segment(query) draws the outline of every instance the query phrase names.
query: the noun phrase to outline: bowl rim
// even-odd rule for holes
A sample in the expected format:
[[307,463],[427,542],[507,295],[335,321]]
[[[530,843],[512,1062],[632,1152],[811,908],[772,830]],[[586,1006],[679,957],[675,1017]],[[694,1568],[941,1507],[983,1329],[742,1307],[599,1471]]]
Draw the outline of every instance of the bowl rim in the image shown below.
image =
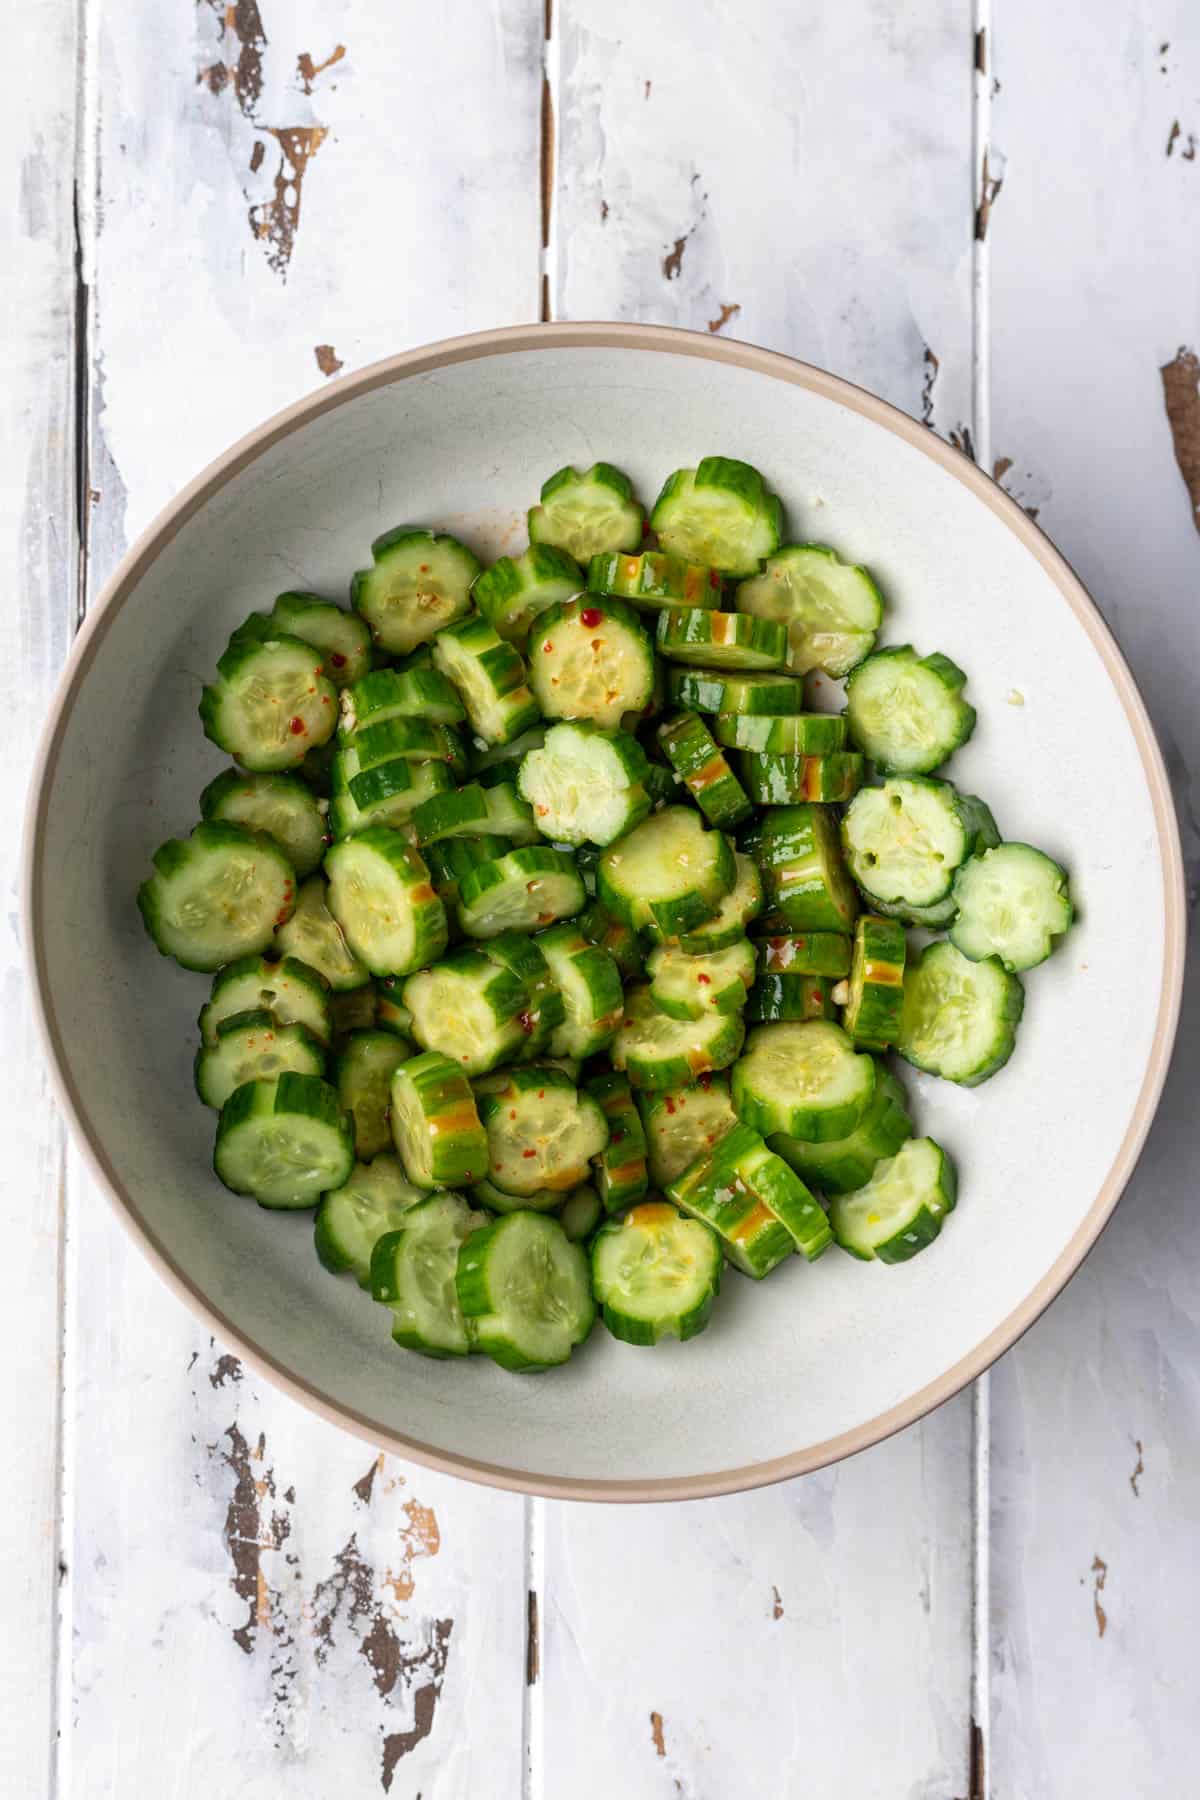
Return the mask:
[[[1147,710],[1123,655],[1080,579],[1038,525],[971,459],[896,407],[846,380],[779,352],[673,327],[598,321],[512,326],[446,339],[374,362],[314,392],[264,421],[208,465],[160,511],[125,554],[85,619],[64,667],[39,742],[30,785],[23,842],[21,907],[33,977],[32,1003],[57,1098],[92,1174],[158,1274],[206,1328],[288,1396],[374,1446],[431,1469],[506,1490],[581,1501],[647,1502],[698,1499],[758,1488],[813,1471],[870,1447],[920,1419],[982,1373],[1028,1329],[1076,1271],[1108,1220],[1136,1164],[1161,1096],[1178,1024],[1183,978],[1186,914],[1180,837],[1166,769]],[[340,1402],[280,1363],[202,1293],[149,1225],[112,1167],[71,1078],[64,1040],[53,1011],[42,936],[43,857],[48,797],[67,721],[91,662],[121,606],[171,539],[230,480],[281,439],[363,393],[458,363],[517,352],[580,348],[651,351],[731,365],[807,389],[875,422],[934,461],[1000,518],[1047,573],[1095,647],[1131,726],[1151,798],[1164,888],[1164,952],[1154,1037],[1129,1126],[1101,1187],[1067,1244],[1024,1300],[965,1357],[884,1412],[831,1439],[761,1462],[702,1474],[640,1479],[589,1479],[500,1466],[424,1444]]]

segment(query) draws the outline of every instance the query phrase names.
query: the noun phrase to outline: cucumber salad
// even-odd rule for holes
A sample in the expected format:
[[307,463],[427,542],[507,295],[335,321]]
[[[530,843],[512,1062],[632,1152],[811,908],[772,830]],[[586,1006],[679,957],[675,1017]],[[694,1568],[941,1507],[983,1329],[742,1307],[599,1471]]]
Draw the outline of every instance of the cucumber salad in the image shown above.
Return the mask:
[[[885,604],[872,574],[823,545],[787,541],[780,501],[750,464],[708,456],[669,475],[648,518],[623,473],[608,463],[552,474],[528,516],[529,547],[486,568],[468,546],[438,529],[404,525],[379,538],[350,585],[350,610],[312,593],[287,593],[236,629],[199,701],[204,734],[234,761],[199,796],[200,824],[158,849],[137,901],[157,949],[213,981],[199,1019],[194,1085],[216,1116],[214,1170],[226,1187],[271,1209],[315,1209],[315,1250],[327,1270],[350,1275],[391,1314],[394,1341],[431,1357],[484,1353],[514,1372],[563,1364],[596,1322],[634,1346],[692,1337],[708,1325],[727,1265],[757,1282],[797,1254],[812,1262],[833,1245],[859,1259],[900,1264],[933,1243],[956,1201],[956,1169],[939,1143],[916,1134],[904,1088],[887,1055],[964,1087],[989,1080],[1014,1052],[1026,972],[1048,956],[1073,919],[1066,873],[1036,847],[1003,840],[987,805],[938,772],[975,727],[963,670],[941,652],[876,644]],[[843,712],[814,710],[805,677],[845,679]]]

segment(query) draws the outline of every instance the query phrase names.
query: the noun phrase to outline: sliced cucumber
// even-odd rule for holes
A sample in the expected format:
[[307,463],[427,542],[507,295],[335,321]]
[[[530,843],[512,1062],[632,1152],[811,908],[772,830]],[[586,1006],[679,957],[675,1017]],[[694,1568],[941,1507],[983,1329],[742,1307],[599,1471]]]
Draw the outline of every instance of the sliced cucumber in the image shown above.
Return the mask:
[[608,1048],[623,1015],[623,997],[620,970],[607,950],[590,942],[572,920],[540,933],[535,940],[548,965],[563,1001],[564,1017],[550,1038],[549,1051],[556,1057],[583,1058]]
[[769,806],[786,806],[807,801],[825,804],[846,802],[858,792],[863,780],[863,757],[860,753],[840,751],[821,756],[773,754],[743,751],[739,761],[740,775],[746,791],[757,804]]
[[442,725],[454,725],[465,721],[465,710],[455,688],[446,676],[430,664],[407,669],[378,669],[364,675],[349,688],[342,701],[340,730],[343,736],[352,735],[357,729],[399,718],[415,718]]
[[282,1025],[266,1010],[256,1010],[234,1014],[217,1025],[215,1044],[201,1044],[195,1060],[195,1084],[199,1098],[207,1105],[220,1111],[233,1091],[247,1081],[270,1078],[286,1071],[319,1076],[324,1074],[324,1056],[321,1046],[300,1024]]
[[667,699],[673,704],[694,711],[727,715],[774,715],[801,714],[806,709],[803,682],[792,675],[747,673],[701,668],[669,667],[666,676]]
[[371,972],[352,950],[339,924],[327,907],[328,885],[322,876],[314,875],[301,885],[292,916],[275,933],[275,947],[285,958],[297,958],[316,970],[336,992],[361,987],[369,982]]
[[938,1144],[930,1138],[909,1138],[893,1156],[879,1163],[869,1181],[860,1189],[835,1197],[830,1206],[830,1223],[838,1244],[860,1259],[896,1263],[908,1260],[938,1237],[946,1214],[955,1208],[956,1180],[952,1163]]
[[333,1048],[339,1055],[353,1032],[372,1030],[376,1024],[378,997],[375,983],[371,980],[365,986],[330,994],[330,1011],[333,1028]]
[[874,1099],[855,1129],[844,1138],[822,1142],[803,1140],[787,1134],[772,1134],[768,1140],[771,1148],[780,1155],[814,1188],[828,1194],[842,1194],[864,1186],[881,1160],[894,1155],[913,1132],[903,1087],[882,1063],[878,1066]]
[[510,741],[489,745],[477,739],[470,750],[470,766],[473,776],[485,785],[492,780],[515,782],[517,767],[521,759],[529,750],[539,747],[544,740],[545,727],[540,723]]
[[217,681],[203,689],[199,710],[205,734],[247,769],[265,773],[299,765],[313,746],[325,743],[332,735],[337,722],[337,690],[324,673],[319,653],[297,637],[260,635],[258,627],[235,632],[217,665]]
[[592,1286],[608,1331],[624,1342],[641,1346],[655,1344],[666,1335],[685,1342],[706,1327],[720,1286],[722,1257],[719,1237],[705,1222],[682,1215],[675,1207],[661,1201],[642,1203],[601,1227],[591,1247]]
[[843,863],[837,825],[828,809],[814,803],[775,808],[765,815],[746,845],[758,862],[769,904],[785,930],[848,932],[859,909],[858,896]]
[[455,538],[415,526],[401,526],[376,539],[372,545],[373,568],[356,573],[351,584],[351,603],[366,621],[376,644],[391,655],[405,655],[469,611],[471,585],[482,567],[475,555]]
[[659,613],[656,636],[659,653],[671,661],[708,668],[762,671],[781,668],[785,661],[787,645],[786,629],[775,621],[709,608],[670,608]]
[[635,1097],[645,1132],[650,1175],[655,1187],[664,1189],[698,1158],[706,1157],[738,1120],[732,1105],[728,1077],[719,1075],[705,1075],[696,1083],[656,1092],[639,1091]]
[[471,594],[481,614],[501,637],[511,642],[523,642],[538,615],[578,594],[585,585],[583,570],[565,550],[543,543],[534,542],[517,558],[503,557],[477,578]]
[[533,931],[579,912],[586,902],[585,887],[571,852],[536,846],[518,849],[474,869],[460,883],[459,920],[467,936],[484,940],[511,930]]
[[680,1020],[699,1019],[711,1012],[736,1013],[743,1011],[756,973],[756,952],[745,937],[721,949],[694,956],[674,945],[659,946],[650,953],[646,967],[651,978],[650,992],[655,1003],[667,1016]]
[[903,1004],[906,943],[904,929],[897,921],[861,915],[856,924],[853,954],[843,1020],[847,1033],[859,1047],[881,1050],[896,1042]]
[[752,808],[745,792],[699,715],[690,713],[677,716],[658,728],[657,738],[673,767],[710,823],[722,827],[736,824],[750,815]]
[[487,1140],[469,1082],[460,1065],[433,1050],[400,1064],[392,1079],[390,1121],[392,1137],[409,1180],[425,1189],[469,1185],[485,1180],[487,1172]]
[[920,659],[910,645],[891,647],[869,656],[855,668],[846,683],[846,716],[855,742],[881,773],[926,774],[939,767],[973,733],[976,711],[961,696],[967,679],[961,668],[939,652]]
[[962,955],[976,961],[996,955],[1008,971],[1027,970],[1045,961],[1074,919],[1066,870],[1043,853],[1024,843],[1007,842],[970,858],[956,873],[952,892],[958,915],[948,935]]
[[323,1266],[334,1273],[352,1272],[360,1286],[369,1289],[371,1255],[379,1238],[398,1229],[411,1208],[428,1198],[427,1191],[407,1181],[398,1157],[389,1153],[375,1156],[370,1163],[357,1162],[345,1184],[323,1195],[316,1214],[314,1236],[316,1252]]
[[826,757],[844,750],[846,742],[846,719],[841,715],[800,712],[780,715],[729,712],[718,715],[715,727],[716,740],[725,746],[772,756]]
[[584,595],[543,612],[528,645],[529,683],[543,713],[550,718],[587,719],[604,728],[619,727],[626,713],[642,714],[653,700],[655,663],[651,641],[633,609],[616,599]]
[[465,949],[409,977],[403,988],[404,1003],[411,1015],[411,1034],[425,1050],[439,1052],[456,1062],[468,1075],[481,1075],[522,1053],[526,1040],[525,1018],[529,997],[524,981],[477,949]]
[[520,1052],[523,1060],[539,1059],[549,1048],[554,1034],[565,1020],[565,1004],[557,982],[539,942],[520,932],[509,932],[485,941],[481,947],[487,958],[513,975],[521,984],[523,1004],[519,1019],[525,1040]]
[[475,1347],[473,1330],[464,1318],[457,1296],[456,1273],[462,1246],[487,1226],[488,1214],[472,1210],[458,1194],[442,1194],[425,1199],[405,1212],[400,1228],[379,1238],[372,1251],[369,1274],[372,1297],[393,1313],[392,1338],[401,1346],[431,1357],[465,1356]]
[[603,553],[635,550],[641,542],[644,525],[644,511],[634,498],[631,483],[622,472],[607,462],[597,462],[583,474],[568,465],[549,477],[540,490],[540,504],[528,510],[528,531],[530,543],[555,546],[580,563]]
[[395,717],[358,728],[349,741],[357,757],[357,769],[361,774],[398,761],[417,763],[433,761],[446,763],[456,773],[465,773],[465,763],[460,740],[452,727],[437,724],[425,718]]
[[632,1084],[641,1089],[673,1088],[695,1080],[701,1074],[723,1069],[736,1061],[746,1033],[740,1014],[712,1012],[697,1020],[682,1021],[668,1016],[656,1004],[648,987],[632,987],[625,996],[624,1016],[614,1038],[611,1053],[614,1067],[627,1073]]
[[758,946],[761,970],[765,974],[805,975],[810,974],[837,978],[849,974],[852,956],[852,939],[843,933],[819,932],[770,936],[759,939]]
[[232,961],[265,950],[277,928],[286,924],[296,904],[296,884],[292,866],[271,839],[233,823],[208,822],[197,825],[187,839],[169,840],[153,854],[153,873],[138,889],[137,900],[145,928],[162,954],[173,957],[182,967],[209,973]]
[[380,1028],[407,1039],[411,1030],[411,1014],[403,1003],[403,979],[394,977],[380,978],[376,992],[375,1018],[374,1023]]
[[415,849],[387,827],[373,827],[333,846],[325,860],[329,881],[328,909],[340,925],[350,949],[374,975],[404,975],[436,960],[446,948],[448,937],[445,909],[432,884],[426,864]]
[[268,1011],[280,1025],[300,1024],[318,1042],[327,1047],[333,1033],[328,982],[316,969],[293,957],[274,960],[250,955],[225,965],[216,975],[209,1000],[200,1013],[198,1022],[203,1044],[215,1045],[221,1022],[242,1012]]
[[317,595],[304,592],[286,592],[277,597],[269,620],[278,632],[298,638],[320,651],[326,675],[339,688],[343,688],[365,674],[371,663],[371,644],[369,631],[360,617]]
[[616,964],[622,979],[640,978],[645,972],[645,957],[641,942],[633,929],[617,918],[599,900],[592,900],[573,922],[588,942],[608,952]]
[[971,962],[951,942],[940,940],[927,945],[905,976],[903,1007],[896,1047],[902,1057],[916,1067],[971,1088],[992,1077],[1008,1060],[1015,1046],[1016,1030],[1023,1010],[1024,992],[1018,975],[1008,972],[998,958]]
[[735,880],[733,888],[720,901],[709,919],[679,934],[673,941],[688,954],[704,955],[727,947],[744,936],[747,926],[760,913],[763,903],[762,884],[757,865],[750,856],[735,851]]
[[531,729],[540,720],[540,709],[529,687],[525,665],[518,650],[498,633],[487,619],[474,615],[437,634],[434,653],[435,666],[450,680],[462,698],[473,732],[489,746],[508,743]]
[[597,895],[613,913],[635,929],[653,927],[666,938],[690,931],[711,917],[723,898],[733,889],[737,873],[732,850],[720,832],[706,830],[698,814],[685,807],[669,807],[642,822],[629,835],[604,851],[597,870]]
[[657,612],[662,608],[681,604],[694,608],[719,606],[723,580],[716,569],[685,558],[652,551],[635,555],[605,555],[592,558],[587,571],[587,588],[592,593],[624,598],[643,610]]
[[996,845],[999,836],[990,812],[982,801],[959,793],[947,782],[928,777],[891,777],[880,787],[863,789],[849,806],[842,825],[843,845],[853,877],[870,898],[891,905],[927,908],[949,896],[955,872],[976,850]]
[[584,1184],[571,1193],[563,1204],[558,1216],[565,1234],[572,1243],[584,1244],[589,1240],[604,1216],[604,1211],[599,1195],[591,1185]]
[[667,1195],[686,1212],[705,1221],[717,1232],[727,1259],[751,1278],[760,1279],[798,1250],[809,1260],[816,1260],[832,1239],[823,1209],[792,1169],[766,1145],[757,1132],[738,1122],[709,1154],[698,1159],[669,1185]]
[[759,472],[750,465],[732,458],[706,456],[696,469],[679,469],[666,480],[651,514],[651,525],[665,551],[709,565],[733,577],[749,575],[779,547],[783,512],[778,497],[768,491]]
[[604,847],[628,831],[649,813],[651,804],[643,779],[648,766],[646,756],[634,737],[619,729],[605,730],[589,721],[558,723],[547,732],[542,746],[529,752],[520,765],[517,788],[531,808],[539,830],[555,841],[573,846],[588,842]]
[[823,545],[790,545],[771,555],[761,573],[755,572],[737,588],[736,603],[738,610],[784,623],[788,631],[788,666],[800,675],[819,668],[835,678],[847,675],[870,651],[882,620],[883,602],[878,587],[866,567],[843,563],[834,550]]
[[229,769],[209,783],[200,796],[200,809],[203,820],[229,822],[266,834],[278,845],[298,877],[306,876],[321,863],[327,843],[326,823],[313,792],[296,776],[285,774],[249,774]]
[[574,1083],[556,1069],[538,1064],[510,1069],[476,1083],[477,1104],[488,1136],[489,1181],[503,1192],[522,1197],[544,1190],[556,1190],[560,1195],[580,1185],[587,1178],[590,1160],[603,1152],[609,1137],[607,1119],[594,1097],[579,1093]]
[[422,846],[452,838],[489,836],[507,838],[506,847],[538,837],[531,807],[520,797],[512,783],[503,782],[489,788],[473,782],[450,793],[437,795],[413,811],[412,830],[418,844]]
[[274,1078],[248,1081],[234,1090],[220,1112],[213,1166],[222,1183],[234,1192],[253,1196],[264,1208],[297,1209],[313,1206],[323,1192],[339,1187],[349,1178],[354,1162],[353,1131],[333,1088],[317,1075],[286,1072]]
[[837,1017],[837,1005],[834,999],[834,983],[830,977],[812,974],[764,974],[757,976],[750,990],[745,1007],[745,1016],[748,1022],[765,1023],[819,1019],[833,1019]]
[[560,1214],[564,1203],[563,1190],[553,1188],[539,1189],[525,1196],[512,1195],[497,1187],[489,1179],[474,1185],[471,1190],[472,1197],[476,1205],[495,1215],[500,1215],[517,1211],[530,1211]]
[[362,1029],[351,1033],[337,1059],[334,1075],[341,1103],[353,1118],[356,1156],[364,1163],[389,1148],[392,1142],[389,1121],[391,1082],[396,1069],[415,1052],[404,1039],[386,1030]]
[[457,1293],[464,1316],[472,1323],[478,1347],[509,1371],[530,1372],[566,1362],[574,1346],[586,1340],[596,1317],[586,1254],[580,1246],[570,1242],[556,1218],[520,1210],[507,1215],[466,1240],[458,1256]]
[[440,761],[415,762],[406,758],[392,758],[363,772],[360,767],[357,749],[351,741],[337,752],[334,762],[329,820],[334,838],[350,837],[372,826],[384,825],[402,829],[415,811],[431,798],[453,790],[454,778],[447,763]]
[[645,1134],[628,1080],[617,1072],[594,1076],[586,1085],[586,1091],[600,1107],[608,1124],[609,1138],[598,1163],[596,1179],[605,1212],[615,1214],[641,1199],[649,1188]]
[[876,1065],[871,1056],[858,1054],[842,1027],[824,1020],[761,1025],[749,1034],[745,1053],[732,1075],[732,1099],[740,1118],[767,1137],[776,1132],[820,1142],[847,1136],[859,1124],[875,1096]]

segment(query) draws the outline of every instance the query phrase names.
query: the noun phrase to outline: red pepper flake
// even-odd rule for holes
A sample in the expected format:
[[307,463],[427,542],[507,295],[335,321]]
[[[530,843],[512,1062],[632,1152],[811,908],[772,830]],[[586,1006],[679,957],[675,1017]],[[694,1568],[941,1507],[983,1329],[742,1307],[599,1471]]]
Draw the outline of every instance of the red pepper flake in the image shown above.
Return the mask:
[[535,1150],[531,1149],[522,1150],[522,1155],[523,1159],[533,1159],[536,1154]]
[[301,735],[305,733],[307,728],[303,719],[298,716],[293,716],[290,721],[289,728],[290,732],[294,735]]
[[599,608],[589,607],[584,607],[579,614],[579,622],[586,628],[593,629],[601,623],[603,615]]
[[528,1011],[518,1014],[518,1021],[523,1031],[528,1034],[533,1031],[535,1023],[534,1017]]
[[675,1100],[668,1096],[665,1102],[667,1114],[673,1116],[677,1109]]
[[707,1092],[711,1085],[712,1075],[708,1072],[702,1072],[697,1077],[697,1084]]
[[552,653],[553,649],[553,644],[551,640],[545,640],[542,646],[543,653],[548,654]]
[[419,572],[423,574],[430,572],[430,565],[426,564],[421,564],[419,567]]
[[344,654],[334,651],[330,655],[330,660],[333,666],[340,669],[345,666],[347,660]]
[[535,809],[539,817],[548,815],[549,809],[547,805],[538,804]]
[[514,1121],[517,1117],[517,1112],[515,1108],[510,1111],[510,1119]]
[[716,589],[720,587],[721,583],[721,578],[718,572],[714,569],[709,571],[709,580],[710,586]]
[[537,1096],[540,1100],[545,1098],[545,1090],[539,1090]]
[[697,975],[697,979],[700,984],[708,985],[711,984],[711,977],[701,971]]

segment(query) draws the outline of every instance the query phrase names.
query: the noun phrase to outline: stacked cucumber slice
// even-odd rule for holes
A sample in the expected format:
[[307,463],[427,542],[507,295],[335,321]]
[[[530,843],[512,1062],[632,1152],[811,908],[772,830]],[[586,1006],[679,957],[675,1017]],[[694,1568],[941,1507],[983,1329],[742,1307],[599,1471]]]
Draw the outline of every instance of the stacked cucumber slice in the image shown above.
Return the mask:
[[[1064,869],[1030,844],[1003,841],[988,805],[937,773],[976,726],[964,671],[944,653],[875,645],[885,601],[869,571],[825,545],[785,541],[783,506],[756,468],[715,455],[672,473],[648,513],[623,471],[606,462],[552,474],[528,514],[529,547],[486,568],[468,545],[425,525],[388,531],[350,585],[350,611],[314,593],[286,593],[235,631],[199,701],[204,733],[235,760],[205,787],[192,833],[162,845],[137,900],[160,952],[213,978],[194,1066],[198,1097],[218,1114],[213,1167],[227,1188],[273,1210],[315,1210],[315,1248],[324,1267],[352,1277],[390,1312],[394,1341],[433,1358],[482,1354],[520,1372],[563,1364],[601,1316],[610,1334],[634,1346],[692,1338],[710,1323],[726,1266],[757,1281],[795,1257],[812,1262],[831,1244],[881,1264],[904,1262],[935,1240],[956,1200],[956,1172],[943,1146],[918,1135],[889,1054],[963,1087],[989,1080],[1012,1056],[1024,1000],[1021,974],[1047,958],[1074,916]],[[807,680],[846,677],[844,712],[814,709]],[[907,927],[943,934],[910,951]]]

